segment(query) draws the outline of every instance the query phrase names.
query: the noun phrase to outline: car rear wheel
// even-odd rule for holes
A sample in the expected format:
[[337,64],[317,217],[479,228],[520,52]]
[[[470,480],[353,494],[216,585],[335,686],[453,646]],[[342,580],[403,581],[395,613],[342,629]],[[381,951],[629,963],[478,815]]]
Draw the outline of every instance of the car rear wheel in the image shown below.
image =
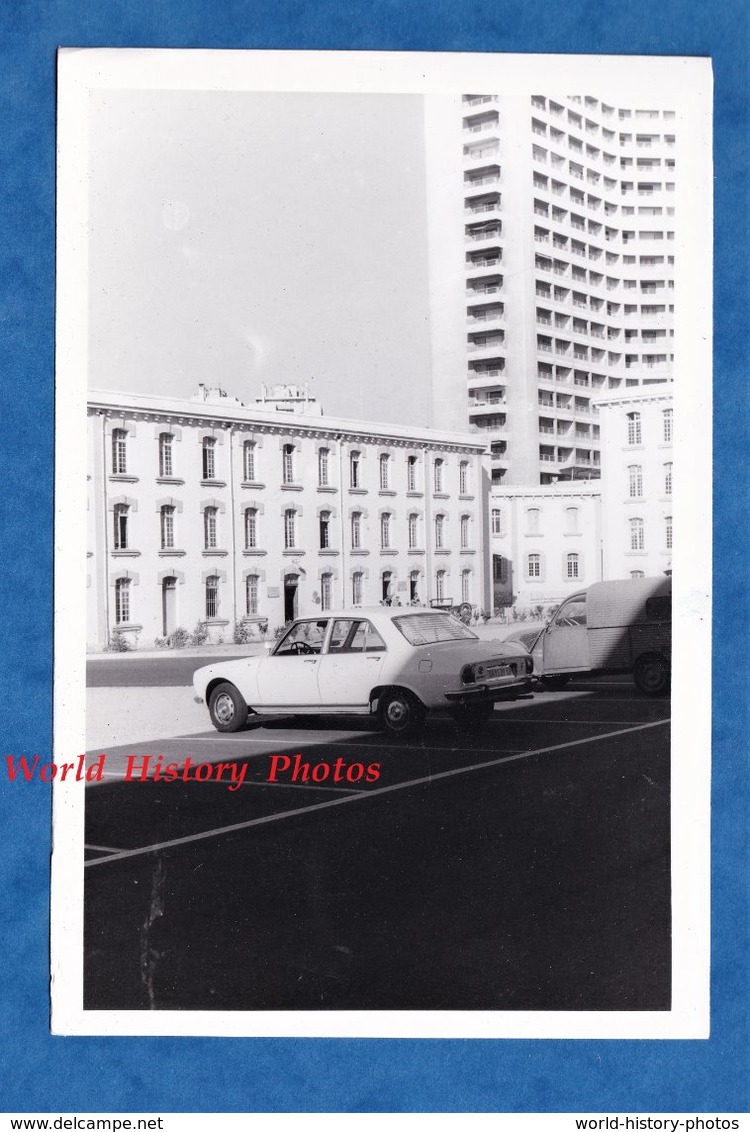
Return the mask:
[[237,689],[231,683],[223,683],[216,686],[210,694],[209,703],[209,711],[212,723],[218,732],[234,732],[240,729],[246,723],[248,715],[248,706]]
[[378,716],[380,724],[384,730],[395,735],[404,735],[416,729],[423,724],[425,715],[424,707],[416,698],[408,692],[400,689],[391,689],[384,692],[380,697],[378,705]]
[[643,693],[650,696],[664,695],[670,688],[670,668],[665,658],[658,654],[648,654],[638,658],[634,668],[634,681],[638,689]]

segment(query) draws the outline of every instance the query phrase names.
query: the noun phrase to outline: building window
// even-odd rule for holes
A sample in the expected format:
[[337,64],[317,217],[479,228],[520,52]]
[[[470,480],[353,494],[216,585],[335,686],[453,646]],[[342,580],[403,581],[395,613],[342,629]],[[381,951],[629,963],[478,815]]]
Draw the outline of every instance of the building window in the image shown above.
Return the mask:
[[630,445],[640,445],[642,441],[641,416],[639,412],[632,412],[627,414],[627,443]]
[[161,507],[160,512],[160,533],[161,549],[170,549],[174,548],[174,521],[175,507],[172,505],[166,505]]
[[125,474],[127,471],[127,434],[126,430],[118,428],[113,430],[112,435],[112,470],[113,474]]
[[256,616],[259,612],[259,576],[256,574],[249,574],[246,579],[246,612],[247,616]]
[[115,581],[115,622],[119,624],[130,622],[130,592],[131,580],[127,578],[120,578]]
[[247,482],[251,482],[256,480],[256,444],[252,441],[245,441],[243,447],[243,479]]
[[642,518],[631,518],[629,521],[630,537],[630,549],[634,551],[643,551],[645,546],[644,529],[644,523]]
[[380,490],[388,490],[390,486],[390,457],[387,453],[382,453],[379,458],[379,478]]
[[114,539],[113,548],[116,550],[124,550],[128,548],[128,539],[129,515],[130,509],[127,504],[116,504],[114,508]]
[[412,604],[418,604],[419,602],[418,588],[419,584],[419,570],[410,571],[409,580],[409,599]]
[[672,550],[672,533],[673,529],[672,522],[672,515],[665,517],[665,545],[668,550]]
[[439,602],[445,599],[445,588],[446,570],[438,570],[436,574],[436,598]]
[[219,577],[216,575],[212,575],[206,578],[205,587],[205,615],[208,620],[217,619],[219,612]]
[[467,494],[469,490],[469,465],[468,461],[462,461],[459,466],[459,494]]
[[294,445],[290,444],[284,444],[282,451],[282,482],[285,484],[290,484],[294,482]]
[[408,517],[408,549],[416,549],[418,544],[418,515],[415,513],[411,513]]
[[665,495],[671,496],[672,492],[672,463],[666,463],[664,466],[664,489]]
[[218,517],[218,509],[214,506],[204,508],[204,549],[215,549],[218,545],[217,537]]
[[579,527],[579,511],[577,507],[566,508],[566,530],[568,534],[574,534],[578,533]]
[[407,491],[417,491],[417,457],[411,454],[407,459]]
[[202,440],[202,475],[204,480],[210,480],[215,478],[215,438],[207,437]]
[[245,537],[245,549],[252,549],[257,547],[257,520],[258,512],[256,508],[247,508],[245,511],[245,521],[244,525]]
[[502,516],[502,511],[497,508],[493,508],[491,512],[491,533],[494,535],[502,535],[503,531]]
[[566,578],[570,580],[579,579],[579,554],[572,552],[566,555]]
[[435,518],[435,549],[441,549],[444,547],[445,527],[445,519],[443,515],[437,515]]
[[541,579],[541,555],[538,553],[532,553],[527,556],[527,577],[530,579]]
[[352,579],[352,599],[353,605],[357,606],[362,604],[363,590],[363,575],[361,571],[353,572]]
[[322,511],[319,516],[319,537],[320,549],[330,549],[330,531],[331,511]]
[[507,561],[503,556],[497,555],[493,555],[493,581],[501,584],[505,584],[507,580]]
[[460,522],[460,545],[461,549],[465,549],[469,547],[469,533],[470,517],[466,515],[462,515]]
[[434,492],[439,494],[443,492],[443,476],[444,462],[441,458],[437,458],[434,463]]
[[643,482],[642,467],[639,465],[633,465],[628,467],[629,486],[629,498],[641,497],[643,493]]
[[391,514],[386,512],[380,515],[380,544],[382,549],[386,549],[390,548],[391,520]]
[[284,513],[284,541],[285,549],[296,549],[296,512],[292,509],[287,509]]
[[663,411],[663,438],[664,442],[672,442],[673,438],[673,411],[671,408]]
[[393,575],[391,571],[383,571],[381,577],[381,593],[382,601],[387,604],[390,604],[393,594],[392,587]]
[[321,575],[321,610],[330,610],[332,603],[332,573],[325,573]]
[[329,486],[329,460],[330,452],[328,448],[320,448],[318,451],[318,485],[322,487]]
[[539,534],[540,530],[540,508],[529,508],[527,511],[527,534]]
[[349,462],[350,474],[350,487],[356,489],[361,487],[361,455],[358,451],[350,452]]
[[361,512],[354,512],[351,516],[351,543],[352,549],[361,549]]
[[471,571],[467,569],[462,571],[461,580],[461,598],[462,602],[467,603],[470,601],[470,585]]
[[173,435],[169,433],[161,433],[159,436],[159,477],[171,477],[173,474]]

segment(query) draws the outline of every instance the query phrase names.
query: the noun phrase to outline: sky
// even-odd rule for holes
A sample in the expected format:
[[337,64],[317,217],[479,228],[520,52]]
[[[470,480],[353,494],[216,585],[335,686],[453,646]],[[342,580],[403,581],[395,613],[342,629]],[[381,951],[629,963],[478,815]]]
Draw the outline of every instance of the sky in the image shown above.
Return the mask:
[[90,126],[89,239],[89,385],[94,388],[189,397],[203,381],[251,404],[263,384],[308,384],[328,415],[419,425],[430,424],[430,336],[422,97],[415,95],[309,94],[127,90],[99,92],[92,97]]

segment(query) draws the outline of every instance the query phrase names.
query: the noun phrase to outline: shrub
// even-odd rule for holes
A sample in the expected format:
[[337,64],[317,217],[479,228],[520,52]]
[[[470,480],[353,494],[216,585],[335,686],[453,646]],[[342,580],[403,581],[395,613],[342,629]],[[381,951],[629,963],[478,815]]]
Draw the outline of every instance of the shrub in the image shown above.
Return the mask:
[[291,621],[286,621],[275,629],[274,632],[275,639],[278,640],[282,637],[292,623]]
[[117,652],[127,652],[132,650],[132,646],[121,631],[115,630],[112,635],[109,643],[106,648],[106,651]]
[[196,626],[195,630],[190,634],[189,641],[191,645],[198,646],[205,644],[208,639],[209,635],[207,624],[203,621],[199,621]]
[[253,638],[252,625],[242,621],[238,620],[234,622],[233,635],[233,642],[236,644],[248,644]]
[[184,627],[179,627],[166,639],[170,648],[181,649],[186,647],[190,639],[190,635]]

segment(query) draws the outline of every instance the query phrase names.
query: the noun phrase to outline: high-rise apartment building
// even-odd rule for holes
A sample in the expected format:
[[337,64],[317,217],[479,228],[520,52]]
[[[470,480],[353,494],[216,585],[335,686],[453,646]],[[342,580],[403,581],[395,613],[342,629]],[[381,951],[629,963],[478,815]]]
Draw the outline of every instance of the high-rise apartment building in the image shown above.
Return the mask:
[[469,425],[484,435],[492,455],[492,483],[541,484],[595,478],[600,474],[600,436],[594,399],[602,393],[673,378],[675,115],[672,110],[615,106],[592,96],[531,97],[467,94],[452,99],[436,96],[426,101],[426,126],[430,247],[432,260],[435,375],[434,426],[455,425],[455,386],[467,390]]

